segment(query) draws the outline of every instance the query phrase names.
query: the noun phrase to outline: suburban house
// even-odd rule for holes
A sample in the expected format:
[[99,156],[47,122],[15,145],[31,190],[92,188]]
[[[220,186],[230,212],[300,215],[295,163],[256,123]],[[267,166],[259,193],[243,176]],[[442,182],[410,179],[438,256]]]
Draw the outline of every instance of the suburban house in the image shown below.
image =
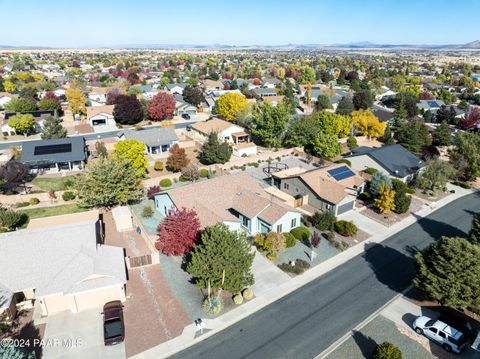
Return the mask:
[[266,87],[268,88],[254,88],[252,91],[260,98],[262,98],[270,96],[277,96],[278,94],[275,89],[276,88],[272,88]]
[[175,115],[180,116],[184,115],[188,115],[192,117],[196,115],[197,108],[184,100],[182,95],[180,94],[174,94],[173,97],[176,103]]
[[202,227],[210,226],[220,222],[226,224],[231,230],[244,231],[251,236],[260,233],[267,233],[271,231],[286,232],[300,225],[301,213],[289,207],[266,193],[260,184],[246,172],[235,174],[217,177],[159,193],[155,195],[155,209],[165,217],[172,208],[188,208],[196,211]]
[[88,100],[90,101],[90,105],[93,106],[104,106],[106,103],[106,95],[109,89],[109,87],[92,87],[88,93]]
[[177,94],[183,95],[183,90],[189,85],[185,83],[170,83],[172,84],[167,84],[164,86],[164,90],[172,94],[172,95]]
[[219,90],[223,90],[224,88],[224,84],[220,81],[206,79],[202,81],[201,80],[201,85],[207,93],[209,91]]
[[255,144],[250,141],[250,135],[246,133],[244,128],[226,121],[216,118],[214,118],[209,120],[195,123],[192,127],[192,133],[193,137],[201,142],[206,140],[210,133],[217,133],[220,139],[233,145],[233,151],[236,156],[242,156],[255,155],[257,152],[257,148]]
[[419,100],[417,103],[417,108],[421,110],[427,111],[428,110],[434,114],[443,106],[446,104],[441,100]]
[[128,129],[122,132],[118,137],[119,141],[127,139],[135,139],[145,144],[145,151],[150,155],[167,155],[170,149],[174,144],[178,143],[178,138],[173,129],[167,128],[148,128],[150,129],[134,130]]
[[21,162],[29,166],[31,173],[36,173],[40,171],[51,172],[56,172],[78,170],[83,169],[87,158],[87,148],[84,137],[77,136],[68,138],[45,140],[26,141],[22,143],[22,151]]
[[125,301],[126,272],[123,248],[103,245],[103,224],[98,219],[55,226],[21,230],[0,234],[0,246],[2,250],[2,261],[0,261],[0,321],[9,321],[13,319],[17,302],[29,302],[35,306],[40,306],[42,317],[61,311],[68,310],[76,312],[91,308],[99,308],[107,302],[114,300]]
[[10,112],[4,114],[4,122],[2,126],[2,133],[6,133],[11,135],[16,134],[15,128],[9,127],[8,122],[10,118],[16,115],[24,115],[29,114],[33,116],[35,121],[34,133],[40,133],[43,126],[43,121],[48,117],[52,116],[57,117],[57,110],[46,110],[42,111],[38,110],[39,111],[21,112],[16,112],[18,113]]
[[0,109],[3,109],[5,105],[13,99],[18,97],[19,96],[15,94],[11,94],[7,92],[0,92]]
[[361,146],[352,150],[352,154],[346,157],[351,163],[353,168],[358,171],[362,171],[368,168],[374,168],[391,177],[399,179],[405,182],[414,179],[417,174],[426,166],[425,162],[399,144],[396,144],[388,146],[384,146],[380,148],[373,148]]
[[101,106],[87,107],[87,120],[92,128],[97,129],[104,129],[107,127],[114,127],[111,129],[116,129],[116,122],[114,118],[113,113],[114,105],[105,105]]
[[269,96],[263,97],[258,101],[265,102],[266,102],[272,105],[272,106],[276,106],[281,103],[284,99],[285,96],[281,95],[276,95],[278,96]]
[[317,169],[307,170],[297,167],[289,168],[272,174],[274,186],[295,198],[295,207],[299,207],[306,212],[312,214],[316,211],[332,211],[336,216],[354,209],[356,197],[359,193],[363,192],[365,187],[365,178],[353,171],[346,165],[342,163],[337,164],[333,163]]

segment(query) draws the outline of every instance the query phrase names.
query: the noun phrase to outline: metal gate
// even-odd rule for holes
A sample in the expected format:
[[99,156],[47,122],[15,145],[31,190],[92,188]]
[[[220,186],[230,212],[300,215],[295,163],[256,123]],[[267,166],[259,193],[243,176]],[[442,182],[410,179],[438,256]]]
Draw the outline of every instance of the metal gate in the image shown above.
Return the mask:
[[131,257],[127,258],[129,259],[130,268],[134,268],[144,266],[153,264],[152,263],[152,258],[150,254],[145,255],[135,257]]

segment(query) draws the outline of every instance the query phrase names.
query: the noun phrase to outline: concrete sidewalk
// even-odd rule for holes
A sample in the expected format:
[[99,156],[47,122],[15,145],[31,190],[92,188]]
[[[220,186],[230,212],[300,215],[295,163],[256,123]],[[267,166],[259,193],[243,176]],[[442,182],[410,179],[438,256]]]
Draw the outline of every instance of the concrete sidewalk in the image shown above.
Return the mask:
[[348,261],[352,258],[364,252],[366,247],[374,243],[379,243],[396,233],[416,222],[419,217],[424,217],[447,204],[463,196],[474,193],[474,190],[468,190],[448,184],[448,189],[454,189],[455,193],[444,198],[430,206],[427,206],[415,214],[415,216],[411,215],[402,221],[373,234],[369,239],[354,246],[307,271],[303,274],[295,277],[284,283],[273,287],[254,299],[240,306],[213,320],[205,320],[206,327],[209,331],[200,336],[196,336],[196,329],[194,324],[187,326],[181,335],[135,356],[133,358],[165,358],[197,343],[213,335],[281,298],[292,292],[313,280]]

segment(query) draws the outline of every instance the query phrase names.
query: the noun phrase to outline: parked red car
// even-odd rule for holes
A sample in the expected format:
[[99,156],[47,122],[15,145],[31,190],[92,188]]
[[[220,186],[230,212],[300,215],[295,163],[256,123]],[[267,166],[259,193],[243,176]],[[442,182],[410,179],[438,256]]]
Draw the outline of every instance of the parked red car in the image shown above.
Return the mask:
[[112,301],[105,304],[103,310],[104,334],[104,345],[112,345],[117,344],[124,341],[125,335],[124,321],[123,314],[123,306],[121,301]]

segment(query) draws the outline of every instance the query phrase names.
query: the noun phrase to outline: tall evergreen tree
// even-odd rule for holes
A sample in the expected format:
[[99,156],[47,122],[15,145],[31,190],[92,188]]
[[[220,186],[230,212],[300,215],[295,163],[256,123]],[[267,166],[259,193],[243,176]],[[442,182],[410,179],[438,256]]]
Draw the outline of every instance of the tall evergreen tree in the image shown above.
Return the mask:
[[196,285],[203,289],[211,288],[215,290],[223,289],[231,293],[238,293],[243,289],[254,284],[254,277],[251,269],[253,264],[254,254],[244,235],[234,231],[230,231],[225,224],[218,224],[206,228],[202,234],[200,242],[194,247],[191,260],[187,270],[194,278]]
[[467,240],[471,243],[475,245],[480,245],[480,213],[478,213],[473,217],[471,229],[468,234]]
[[218,133],[214,132],[210,133],[206,142],[204,143],[200,157],[203,163],[208,164],[214,164],[218,163],[223,164],[229,161],[232,154],[232,149],[230,145],[226,142],[219,140]]
[[441,305],[460,308],[472,307],[476,307],[480,306],[480,257],[480,247],[472,244],[465,239],[458,237],[453,238],[443,237],[435,242],[422,252],[417,253],[416,258],[418,269],[418,273],[414,281],[415,285],[433,299],[439,301]]
[[61,124],[61,123],[60,119],[52,116],[49,116],[44,120],[43,125],[41,136],[42,140],[49,139],[54,139],[65,138],[67,135],[67,131]]
[[345,115],[349,115],[353,112],[354,108],[354,105],[352,101],[351,97],[345,96],[343,97],[342,97],[338,104],[336,111],[337,114]]
[[452,141],[452,134],[448,124],[445,120],[436,129],[433,135],[433,144],[439,146],[447,146],[451,145]]
[[390,125],[388,123],[383,134],[383,135],[380,139],[380,141],[384,143],[384,145],[391,145],[395,143]]

